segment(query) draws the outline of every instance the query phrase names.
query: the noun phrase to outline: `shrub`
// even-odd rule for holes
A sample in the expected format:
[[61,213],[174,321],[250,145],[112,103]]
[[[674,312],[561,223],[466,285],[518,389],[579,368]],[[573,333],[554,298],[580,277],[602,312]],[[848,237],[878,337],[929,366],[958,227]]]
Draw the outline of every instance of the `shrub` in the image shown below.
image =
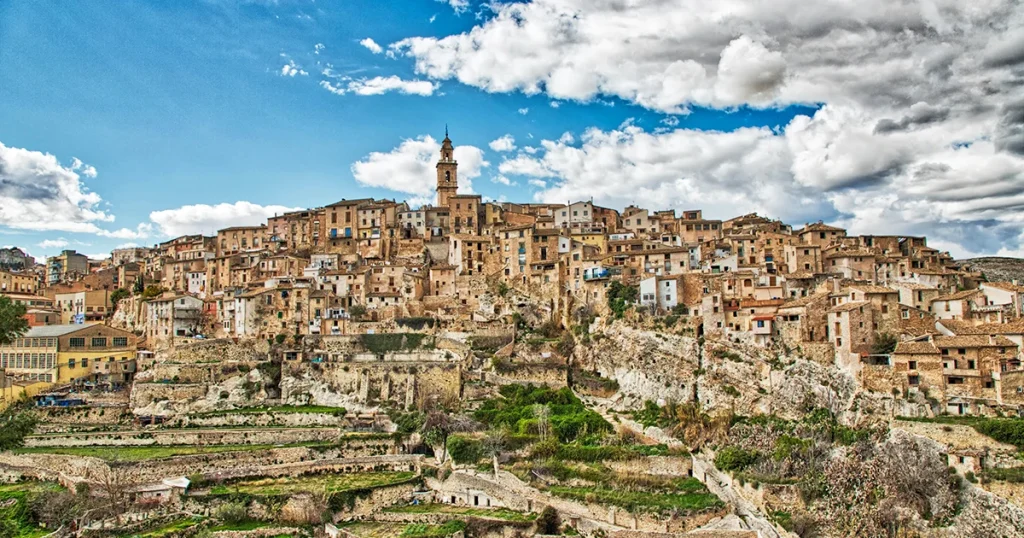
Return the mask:
[[430,317],[407,317],[403,318],[396,318],[395,321],[398,326],[409,328],[415,330],[421,330],[425,327],[433,328],[435,324],[435,319]]
[[554,535],[559,534],[560,520],[558,513],[552,506],[546,506],[539,515],[536,520],[537,534]]
[[216,518],[227,523],[240,523],[249,520],[246,507],[243,503],[237,502],[229,502],[220,506],[215,510],[214,515]]
[[718,469],[725,471],[740,471],[755,463],[758,459],[759,455],[757,452],[734,446],[729,446],[720,450],[716,455],[715,460],[715,464]]
[[387,333],[383,334],[362,334],[361,341],[364,347],[369,351],[376,354],[381,354],[415,349],[421,346],[426,335],[417,333]]
[[467,437],[456,435],[448,436],[447,443],[447,449],[454,462],[458,464],[472,464],[477,462],[483,457],[483,445],[481,441]]
[[366,315],[367,311],[366,307],[362,305],[357,304],[350,307],[348,312],[352,318],[359,319]]
[[626,310],[632,307],[637,301],[639,292],[637,287],[625,285],[618,281],[612,281],[609,286],[606,294],[608,305],[616,318],[622,318]]

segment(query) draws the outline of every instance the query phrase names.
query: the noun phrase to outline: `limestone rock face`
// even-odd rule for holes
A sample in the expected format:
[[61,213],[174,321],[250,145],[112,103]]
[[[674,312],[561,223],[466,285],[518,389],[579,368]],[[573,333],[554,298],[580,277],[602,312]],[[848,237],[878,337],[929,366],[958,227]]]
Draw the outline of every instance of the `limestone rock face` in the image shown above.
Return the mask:
[[626,410],[637,409],[645,400],[662,401],[692,401],[695,388],[696,371],[699,367],[699,351],[697,339],[634,329],[620,323],[616,323],[591,336],[590,344],[577,346],[574,355],[575,366],[585,370],[597,371],[601,376],[618,382],[621,396],[615,405],[617,409]]
[[133,384],[129,401],[129,405],[135,415],[144,416],[167,416],[177,414],[195,413],[260,405],[267,401],[266,380],[258,368],[245,373],[223,378],[214,383],[201,384],[153,383],[137,383]]

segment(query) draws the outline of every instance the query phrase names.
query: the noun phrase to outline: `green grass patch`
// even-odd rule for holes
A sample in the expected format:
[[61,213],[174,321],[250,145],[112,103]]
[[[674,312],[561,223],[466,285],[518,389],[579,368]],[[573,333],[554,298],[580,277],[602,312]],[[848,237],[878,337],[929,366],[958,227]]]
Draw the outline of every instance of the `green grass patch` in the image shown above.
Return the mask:
[[503,508],[477,508],[434,503],[430,504],[411,505],[387,508],[386,512],[395,513],[422,514],[439,513],[470,517],[489,518],[517,522],[529,522],[536,519],[536,514],[523,513]]
[[601,415],[587,408],[567,387],[557,390],[529,385],[507,385],[500,389],[501,398],[488,399],[473,415],[476,419],[492,427],[505,427],[517,434],[537,434],[541,428],[538,407],[545,407],[550,430],[563,442],[570,442],[589,435],[610,432],[613,428]]
[[376,354],[383,354],[393,352],[408,351],[420,348],[427,335],[416,333],[385,333],[383,334],[365,334],[361,335],[361,341],[364,347],[369,351]]
[[684,512],[693,512],[724,506],[720,500],[695,479],[689,478],[678,483],[679,489],[669,493],[661,492],[635,491],[608,488],[553,486],[549,488],[550,492],[558,496],[584,502],[615,505],[634,512],[666,513],[675,511]]
[[334,493],[375,488],[408,482],[417,476],[414,472],[402,471],[404,472],[373,472],[317,475],[246,480],[212,487],[208,493],[212,495],[232,495],[237,493],[258,496],[275,496],[288,495],[301,492],[320,493]]
[[177,535],[183,531],[197,525],[203,521],[203,518],[199,516],[192,516],[192,517],[176,520],[141,534],[133,534],[131,538],[163,538]]
[[983,472],[983,477],[988,480],[994,480],[1018,483],[1024,483],[1024,467],[1015,467],[1011,468],[995,468],[985,469]]
[[978,432],[1000,442],[1013,445],[1024,451],[1024,419],[1018,418],[997,418],[966,416],[942,416],[929,418],[905,417],[897,417],[901,420],[915,422],[962,425],[970,426]]
[[252,520],[247,521],[228,523],[224,523],[210,528],[209,530],[213,532],[220,531],[246,531],[253,530],[270,526],[272,523],[264,521]]
[[432,525],[415,523],[406,525],[399,536],[402,538],[443,538],[464,530],[466,527],[466,523],[462,521],[450,521],[440,525]]
[[11,505],[0,508],[0,520],[4,520],[0,525],[0,531],[10,531],[13,538],[35,538],[51,533],[52,529],[48,530],[40,528],[35,521],[30,509],[30,505],[37,495],[53,491],[59,491],[63,489],[60,485],[54,483],[29,481],[15,484],[0,485],[0,503],[5,504],[14,501]]

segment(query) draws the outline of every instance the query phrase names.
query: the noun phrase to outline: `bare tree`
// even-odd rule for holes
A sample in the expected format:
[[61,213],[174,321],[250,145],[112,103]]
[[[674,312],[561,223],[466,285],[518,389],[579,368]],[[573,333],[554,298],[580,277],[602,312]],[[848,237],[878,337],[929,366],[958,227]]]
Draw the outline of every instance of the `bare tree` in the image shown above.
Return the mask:
[[485,454],[491,458],[493,462],[494,475],[497,476],[499,469],[499,463],[498,459],[500,455],[504,450],[507,443],[507,432],[503,429],[497,428],[488,431],[483,443]]
[[545,441],[548,437],[550,433],[550,410],[546,404],[535,404],[533,407],[533,413],[537,420],[538,433],[542,441]]

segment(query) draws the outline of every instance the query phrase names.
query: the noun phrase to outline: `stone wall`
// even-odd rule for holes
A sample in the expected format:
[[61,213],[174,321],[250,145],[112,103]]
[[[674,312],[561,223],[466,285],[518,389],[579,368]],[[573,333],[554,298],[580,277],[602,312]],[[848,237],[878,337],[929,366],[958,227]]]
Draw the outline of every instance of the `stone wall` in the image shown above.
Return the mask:
[[500,372],[486,372],[485,381],[496,385],[525,384],[542,385],[557,389],[568,385],[568,369],[563,365],[527,364],[515,362],[511,367]]
[[82,406],[65,408],[59,407],[52,407],[36,408],[35,412],[40,422],[36,429],[37,433],[53,433],[58,432],[81,431],[106,427],[107,428],[123,425],[130,422],[132,418],[126,406]]
[[692,458],[688,456],[650,456],[631,460],[606,462],[608,466],[617,473],[629,473],[672,476],[689,476],[692,469]]
[[237,413],[206,415],[186,415],[181,417],[180,426],[195,427],[265,427],[269,426],[298,428],[305,427],[332,427],[337,428],[346,426],[345,417],[336,415],[332,413],[296,413],[268,411],[264,413]]
[[318,371],[287,372],[281,383],[282,399],[288,404],[310,404],[352,407],[390,402],[404,407],[411,406],[422,408],[432,402],[457,401],[461,393],[462,362],[437,360],[436,355],[431,355],[431,360],[419,361],[402,361],[393,356],[387,360],[376,360],[323,363]]
[[979,433],[970,426],[895,420],[892,424],[892,428],[898,428],[913,434],[927,437],[946,446],[950,451],[973,450],[983,450],[998,453],[1016,453],[1017,449],[1012,445],[998,442],[991,438]]
[[984,489],[993,494],[1003,498],[1021,508],[1024,508],[1024,483],[1016,483],[1000,481],[989,481],[980,486]]
[[[255,477],[273,477],[326,472],[355,472],[380,470],[419,471],[423,458],[419,455],[391,455],[356,457],[338,457],[338,452],[324,451],[319,453],[300,448],[259,451],[205,454],[118,464],[114,466],[125,482],[131,484],[145,484],[157,482],[169,477],[202,475],[211,480],[222,480]],[[97,458],[43,454],[0,454],[0,467],[7,475],[56,481],[73,489],[77,482],[95,482],[110,472],[111,464]]]
[[195,429],[157,430],[110,432],[89,432],[26,437],[25,442],[26,447],[63,447],[108,446],[112,447],[194,445],[203,446],[230,445],[262,445],[291,444],[307,442],[330,442],[339,439],[343,432],[340,428],[267,428],[263,429],[233,430],[220,429],[206,430]]

